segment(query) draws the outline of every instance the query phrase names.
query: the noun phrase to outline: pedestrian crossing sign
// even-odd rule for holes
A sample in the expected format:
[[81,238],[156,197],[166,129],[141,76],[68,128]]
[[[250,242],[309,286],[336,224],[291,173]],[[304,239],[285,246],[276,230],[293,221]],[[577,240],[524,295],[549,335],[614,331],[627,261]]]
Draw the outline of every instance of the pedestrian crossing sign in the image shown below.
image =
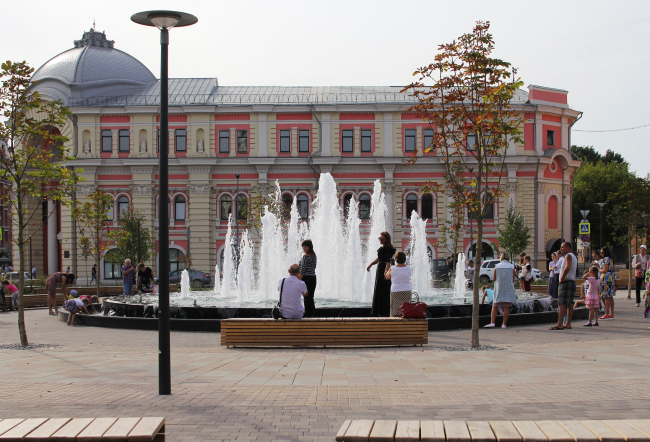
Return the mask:
[[590,233],[590,223],[580,223],[579,226],[579,231],[580,235],[589,235]]

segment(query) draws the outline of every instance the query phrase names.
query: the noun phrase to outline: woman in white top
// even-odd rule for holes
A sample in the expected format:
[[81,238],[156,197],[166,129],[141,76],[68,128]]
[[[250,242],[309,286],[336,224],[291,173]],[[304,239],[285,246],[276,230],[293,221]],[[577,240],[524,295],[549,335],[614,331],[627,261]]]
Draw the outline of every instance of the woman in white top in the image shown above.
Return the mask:
[[388,264],[384,275],[386,280],[391,280],[390,307],[390,316],[399,316],[399,310],[403,302],[410,302],[412,293],[412,288],[410,284],[411,274],[411,268],[406,263],[406,256],[404,252],[397,252],[394,257],[396,263],[395,267]]

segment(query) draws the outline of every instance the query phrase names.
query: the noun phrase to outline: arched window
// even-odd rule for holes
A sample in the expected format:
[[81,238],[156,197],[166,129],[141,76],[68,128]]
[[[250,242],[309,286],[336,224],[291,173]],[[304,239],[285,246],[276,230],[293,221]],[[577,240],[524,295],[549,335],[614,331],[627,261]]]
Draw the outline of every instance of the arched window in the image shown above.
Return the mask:
[[348,194],[344,196],[343,203],[343,210],[344,216],[347,220],[347,218],[349,214],[350,205],[352,197],[352,194]]
[[114,217],[114,204],[111,204],[111,205],[106,214],[106,216],[105,220],[108,221],[113,221]]
[[239,220],[246,220],[247,218],[247,213],[248,209],[247,204],[247,199],[245,195],[238,195],[236,199],[236,219]]
[[174,198],[174,212],[175,220],[182,221],[186,220],[186,202],[184,196],[179,195]]
[[370,218],[370,205],[371,203],[370,196],[366,194],[362,194],[359,199],[359,218],[362,219],[366,220]]
[[308,219],[309,214],[308,205],[308,199],[306,195],[302,194],[300,194],[297,198],[297,208],[301,219]]
[[230,196],[228,195],[224,195],[221,197],[220,206],[220,219],[226,221],[228,220],[228,218],[231,213],[232,204],[232,200]]
[[433,218],[433,198],[431,194],[425,194],[422,198],[422,219],[429,219],[429,220]]
[[548,203],[548,229],[558,229],[558,201],[557,197],[553,195],[549,198]]
[[118,219],[122,220],[124,212],[128,211],[129,205],[129,199],[125,196],[120,196],[118,199]]
[[177,271],[181,271],[186,268],[186,262],[184,253],[180,250],[175,248],[169,248],[169,267],[170,273]]
[[282,195],[282,201],[288,210],[290,211],[293,204],[293,200],[292,195],[284,193],[286,194]]
[[413,211],[417,211],[417,197],[415,194],[411,193],[411,194],[407,195],[406,202],[406,211],[405,209],[406,218],[410,218]]

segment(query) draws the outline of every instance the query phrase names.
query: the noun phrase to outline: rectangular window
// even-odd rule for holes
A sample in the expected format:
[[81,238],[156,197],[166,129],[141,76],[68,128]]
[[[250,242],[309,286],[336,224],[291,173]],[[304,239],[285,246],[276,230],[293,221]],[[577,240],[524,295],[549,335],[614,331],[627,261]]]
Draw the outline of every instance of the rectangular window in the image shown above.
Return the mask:
[[310,143],[310,131],[308,130],[300,130],[299,133],[299,152],[309,152],[310,150],[309,141]]
[[110,130],[102,130],[101,133],[101,151],[104,152],[112,152],[112,131]]
[[475,150],[476,148],[476,135],[474,134],[468,134],[466,138],[466,146],[467,150]]
[[130,141],[129,130],[119,130],[119,151],[122,152],[129,152],[130,150]]
[[237,153],[247,153],[248,151],[248,139],[247,130],[238,130],[237,133]]
[[405,151],[408,152],[413,152],[415,149],[416,134],[416,130],[414,129],[406,129],[405,132],[404,140],[405,144]]
[[423,149],[425,152],[429,149],[432,148],[431,144],[433,140],[433,136],[434,134],[433,129],[424,129],[423,132]]
[[554,142],[555,138],[555,131],[551,130],[547,130],[547,145],[552,146],[556,145],[555,144]]
[[368,129],[363,129],[365,130],[361,130],[361,151],[364,152],[371,152],[372,150],[372,130]]
[[343,130],[342,133],[342,152],[353,152],[354,148],[353,130]]
[[182,129],[178,129],[176,130],[175,131],[175,150],[179,152],[186,152],[187,150],[187,137],[186,130]]
[[230,141],[229,137],[230,133],[228,130],[220,130],[219,133],[219,153],[229,153],[230,145]]
[[291,150],[291,139],[290,130],[280,130],[280,152],[290,152]]

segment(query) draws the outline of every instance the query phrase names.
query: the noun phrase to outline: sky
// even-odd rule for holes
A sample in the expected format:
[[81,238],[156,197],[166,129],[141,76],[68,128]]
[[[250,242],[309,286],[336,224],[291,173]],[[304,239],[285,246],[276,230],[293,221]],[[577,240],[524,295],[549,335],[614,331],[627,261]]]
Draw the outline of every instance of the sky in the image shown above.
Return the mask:
[[[130,22],[132,13],[155,9],[178,10],[196,15],[200,21],[191,27],[174,29],[170,32],[170,77],[217,77],[221,86],[401,86],[411,83],[414,69],[432,62],[439,44],[446,43],[471,30],[476,21],[490,21],[496,47],[493,55],[514,64],[525,86],[532,84],[568,90],[569,107],[583,112],[583,116],[573,127],[572,144],[592,146],[603,154],[608,148],[619,153],[630,163],[630,169],[643,177],[650,173],[650,113],[647,109],[650,90],[645,84],[650,73],[650,1],[549,0],[543,1],[470,0],[460,1],[417,0],[283,0],[142,1],[138,0],[105,2],[33,0],[27,11],[21,2],[3,1],[3,23],[0,27],[1,60],[26,61],[36,69],[57,54],[73,47],[73,42],[94,25],[116,43],[115,47],[139,59],[158,77],[160,70],[159,31]],[[646,125],[638,129],[618,131]]]

